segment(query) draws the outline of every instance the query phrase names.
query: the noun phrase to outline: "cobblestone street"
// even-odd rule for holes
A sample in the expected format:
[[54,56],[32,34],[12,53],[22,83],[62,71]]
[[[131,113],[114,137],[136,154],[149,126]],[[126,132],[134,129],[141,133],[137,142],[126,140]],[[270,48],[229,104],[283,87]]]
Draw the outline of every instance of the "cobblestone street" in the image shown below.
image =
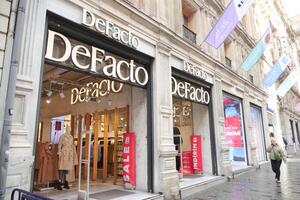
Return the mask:
[[282,164],[281,169],[281,183],[276,183],[275,180],[274,175],[269,164],[266,164],[261,167],[261,169],[242,174],[242,175],[235,177],[235,179],[231,181],[200,192],[186,199],[189,200],[284,200],[300,200],[300,153],[294,156],[289,158],[287,164]]

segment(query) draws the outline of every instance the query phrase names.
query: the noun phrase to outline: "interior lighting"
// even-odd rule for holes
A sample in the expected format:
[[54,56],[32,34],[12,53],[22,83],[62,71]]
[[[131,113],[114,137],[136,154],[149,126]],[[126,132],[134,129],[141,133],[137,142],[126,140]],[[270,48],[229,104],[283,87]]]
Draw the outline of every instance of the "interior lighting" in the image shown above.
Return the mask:
[[59,94],[62,99],[65,98],[65,95],[63,91],[60,91]]
[[99,98],[97,98],[96,101],[98,104],[101,103],[101,99]]
[[51,98],[47,98],[46,101],[47,104],[50,104],[51,102]]
[[54,93],[50,90],[48,90],[47,95],[49,97]]
[[62,84],[60,92],[59,93],[59,94],[62,99],[65,98],[65,95],[63,91],[63,86]]

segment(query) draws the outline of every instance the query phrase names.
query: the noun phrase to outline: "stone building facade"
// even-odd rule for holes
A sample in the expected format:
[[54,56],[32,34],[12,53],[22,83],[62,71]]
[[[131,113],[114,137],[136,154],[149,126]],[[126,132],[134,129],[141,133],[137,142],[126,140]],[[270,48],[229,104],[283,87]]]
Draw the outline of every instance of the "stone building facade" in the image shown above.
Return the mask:
[[[204,41],[206,36],[211,29],[229,1],[205,0],[167,0],[163,1],[129,0],[100,0],[75,0],[71,1],[61,0],[42,1],[29,0],[25,10],[25,24],[22,39],[22,51],[17,79],[17,88],[15,96],[15,114],[11,136],[9,166],[7,177],[7,195],[13,188],[18,187],[33,190],[33,182],[34,160],[36,153],[36,142],[41,99],[40,91],[41,77],[44,59],[44,52],[46,44],[47,20],[50,13],[75,23],[83,28],[87,28],[82,23],[83,8],[98,16],[108,20],[120,27],[132,32],[139,40],[139,46],[134,50],[153,58],[151,68],[152,136],[150,144],[152,144],[152,177],[147,177],[150,181],[147,186],[141,189],[148,192],[162,193],[166,199],[178,199],[182,196],[192,192],[193,184],[186,187],[182,183],[181,176],[176,169],[176,158],[178,154],[174,142],[174,101],[179,98],[173,94],[172,87],[173,81],[178,78],[188,84],[194,84],[198,87],[206,88],[210,98],[206,105],[195,104],[194,108],[199,107],[200,111],[193,113],[194,124],[200,124],[197,130],[202,136],[205,170],[207,174],[225,180],[222,175],[230,177],[235,173],[248,169],[252,166],[257,167],[267,159],[265,148],[269,141],[270,121],[274,122],[272,130],[280,135],[289,122],[283,121],[287,118],[283,116],[286,104],[284,100],[278,101],[273,89],[265,88],[261,83],[263,76],[278,57],[279,53],[275,52],[268,54],[261,60],[248,72],[241,70],[240,65],[263,34],[267,23],[272,25],[268,19],[274,18],[265,8],[266,1],[255,1],[245,16],[222,46],[218,49],[208,46]],[[240,138],[240,148],[242,164],[232,162],[232,150],[227,136],[230,116],[226,114],[225,101],[234,102],[238,109],[238,114]],[[201,70],[206,74],[205,78],[196,76],[193,72],[186,70],[187,66]],[[293,121],[298,121],[299,115],[293,111],[287,113]],[[5,91],[3,86],[6,79],[2,78],[1,91]],[[279,26],[289,26],[283,19]],[[5,52],[5,58],[9,64],[9,53]],[[294,43],[290,33],[286,33],[289,39]],[[266,24],[260,24],[262,19],[267,20]],[[9,1],[1,1],[9,6]],[[0,29],[1,34],[8,31]],[[10,16],[8,11],[4,16]],[[270,113],[270,105],[273,105]],[[300,63],[295,60],[295,64]]]

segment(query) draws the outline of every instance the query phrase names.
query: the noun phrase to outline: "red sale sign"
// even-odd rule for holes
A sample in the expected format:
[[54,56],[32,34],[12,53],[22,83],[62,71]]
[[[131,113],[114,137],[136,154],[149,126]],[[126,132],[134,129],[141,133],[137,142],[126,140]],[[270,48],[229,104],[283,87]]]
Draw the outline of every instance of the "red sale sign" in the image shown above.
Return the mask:
[[123,138],[123,165],[122,163],[123,169],[123,181],[125,185],[125,183],[129,183],[133,186],[135,186],[136,182],[135,171],[135,133],[133,132],[125,132]]
[[192,135],[191,138],[192,154],[193,170],[198,173],[203,171],[202,156],[202,148],[201,139],[201,135]]
[[183,151],[182,154],[182,170],[180,170],[183,174],[187,174],[191,175],[194,174],[193,165],[192,156],[192,152],[190,151]]

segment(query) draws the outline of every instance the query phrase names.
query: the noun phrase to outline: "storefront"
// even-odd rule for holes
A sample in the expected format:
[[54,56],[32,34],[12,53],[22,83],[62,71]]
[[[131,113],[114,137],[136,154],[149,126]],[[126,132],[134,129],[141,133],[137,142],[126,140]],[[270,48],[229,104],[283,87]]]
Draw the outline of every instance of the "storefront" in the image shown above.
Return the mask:
[[244,168],[248,166],[247,147],[247,143],[245,133],[244,122],[244,118],[242,104],[242,100],[239,98],[227,93],[223,92],[224,117],[224,128],[225,136],[227,140],[229,147],[229,158],[232,162],[232,170],[235,171]]
[[77,192],[85,197],[90,191],[95,199],[102,195],[103,189],[107,190],[109,185],[114,189],[119,189],[118,185],[127,188],[143,191],[152,191],[153,166],[152,161],[152,146],[151,77],[150,69],[152,58],[135,50],[139,44],[139,38],[129,31],[125,30],[102,18],[98,18],[91,12],[83,9],[83,26],[51,13],[47,13],[47,29],[45,61],[42,70],[39,116],[35,156],[35,164],[33,188],[43,195],[49,196],[55,199],[76,197]]
[[[211,91],[212,84],[206,81],[208,74],[202,69],[184,61],[183,64],[184,66],[182,71],[172,67],[172,84],[173,106],[173,130],[175,147],[178,152],[176,159],[176,169],[185,182],[191,178],[218,175],[217,167],[216,150],[214,126]],[[197,181],[194,178],[194,185]]]

